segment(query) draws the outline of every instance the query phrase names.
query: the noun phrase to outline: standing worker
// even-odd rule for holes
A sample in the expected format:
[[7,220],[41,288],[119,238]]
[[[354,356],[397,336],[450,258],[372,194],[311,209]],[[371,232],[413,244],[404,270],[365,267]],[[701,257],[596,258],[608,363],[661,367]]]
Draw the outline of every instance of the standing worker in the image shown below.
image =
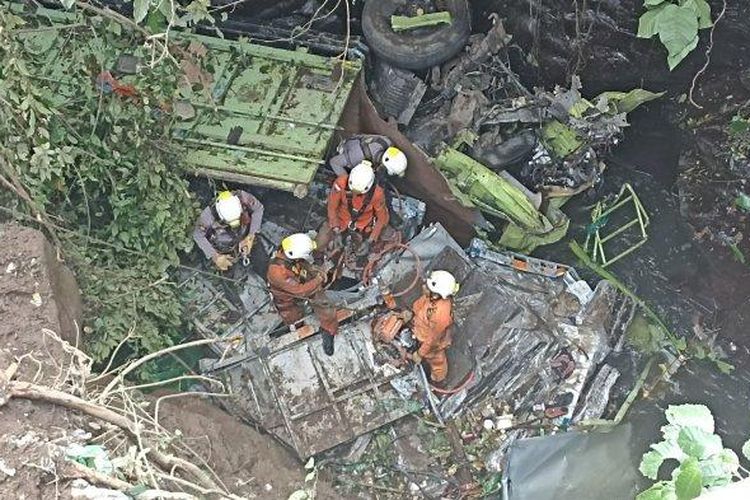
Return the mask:
[[443,386],[448,372],[446,351],[452,342],[451,328],[453,324],[452,310],[453,306],[452,296],[459,291],[459,286],[454,276],[448,272],[441,269],[431,272],[425,283],[423,295],[415,301],[412,307],[412,330],[414,337],[419,343],[419,349],[411,356],[415,363],[424,362],[429,369],[429,376],[434,386]]
[[326,221],[319,230],[317,244],[324,251],[335,235],[341,234],[348,231],[361,237],[364,242],[365,237],[369,244],[379,241],[383,232],[387,229],[390,217],[383,188],[375,183],[375,174],[370,164],[365,160],[353,168],[350,173],[339,176],[334,182],[328,198],[327,212],[328,216]]
[[255,235],[260,229],[262,223],[264,208],[262,204],[256,197],[249,193],[241,190],[220,192],[214,204],[203,210],[195,226],[193,237],[196,243],[208,259],[212,260],[217,268],[221,271],[227,271],[234,263],[238,256],[247,261],[254,243]]
[[364,161],[369,161],[374,167],[380,186],[384,183],[384,174],[391,176],[404,177],[407,167],[407,157],[399,148],[395,147],[388,137],[380,135],[355,135],[342,141],[337,148],[336,154],[329,159],[329,164],[334,172],[338,176],[346,175],[352,168]]
[[296,322],[304,317],[303,303],[309,302],[320,323],[324,352],[329,356],[334,354],[334,337],[339,329],[335,308],[326,296],[323,286],[326,280],[325,273],[312,265],[312,253],[316,247],[315,242],[305,233],[295,233],[281,241],[281,246],[275,253],[270,261],[267,273],[267,280],[277,310],[284,322],[294,330]]

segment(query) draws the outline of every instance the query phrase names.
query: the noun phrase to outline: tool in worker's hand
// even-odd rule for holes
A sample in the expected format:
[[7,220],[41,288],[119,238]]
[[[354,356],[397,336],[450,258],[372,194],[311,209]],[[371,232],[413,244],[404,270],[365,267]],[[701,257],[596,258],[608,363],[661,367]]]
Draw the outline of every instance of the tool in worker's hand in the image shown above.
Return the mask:
[[254,236],[255,235],[251,234],[241,241],[239,248],[242,260],[242,265],[247,268],[250,264],[250,255],[254,242]]
[[216,266],[220,271],[227,271],[231,267],[233,263],[233,259],[229,256],[224,254],[216,254],[213,259]]
[[378,316],[373,320],[372,327],[372,331],[375,338],[383,342],[388,343],[392,342],[396,337],[404,326],[404,322],[397,312],[389,312]]

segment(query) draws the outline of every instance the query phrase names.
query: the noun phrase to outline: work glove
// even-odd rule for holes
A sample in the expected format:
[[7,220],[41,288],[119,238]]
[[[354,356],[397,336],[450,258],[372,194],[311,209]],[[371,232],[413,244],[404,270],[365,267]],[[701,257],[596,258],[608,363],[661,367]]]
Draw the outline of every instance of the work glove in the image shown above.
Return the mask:
[[240,242],[239,247],[240,253],[244,256],[248,256],[250,253],[254,244],[255,234],[250,234]]
[[233,264],[233,260],[230,256],[223,254],[216,254],[212,259],[217,268],[221,271],[227,271]]
[[322,287],[325,283],[326,281],[326,277],[325,273],[320,273],[315,276],[314,281],[318,282],[318,287]]

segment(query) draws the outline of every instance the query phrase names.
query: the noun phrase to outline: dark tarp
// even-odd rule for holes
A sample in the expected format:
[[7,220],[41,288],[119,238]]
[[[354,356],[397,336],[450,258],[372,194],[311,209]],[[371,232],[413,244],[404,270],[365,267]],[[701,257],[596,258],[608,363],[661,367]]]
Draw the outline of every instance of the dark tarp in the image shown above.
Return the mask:
[[431,163],[430,158],[420,149],[414,145],[399,131],[396,123],[388,123],[381,118],[367,95],[363,79],[361,75],[359,81],[354,84],[340,122],[345,131],[344,135],[367,133],[387,136],[407,155],[409,166],[405,178],[395,183],[397,188],[407,194],[422,200],[427,204],[426,222],[439,221],[460,244],[467,245],[475,234],[473,226],[483,220],[478,210],[465,207],[453,196],[445,179]]
[[623,424],[607,433],[594,432],[590,433],[570,432],[555,435],[519,440],[513,444],[508,455],[506,474],[509,485],[508,500],[629,500],[638,494],[640,475],[634,465],[638,463],[639,457],[632,456],[630,447],[632,428],[629,424]]

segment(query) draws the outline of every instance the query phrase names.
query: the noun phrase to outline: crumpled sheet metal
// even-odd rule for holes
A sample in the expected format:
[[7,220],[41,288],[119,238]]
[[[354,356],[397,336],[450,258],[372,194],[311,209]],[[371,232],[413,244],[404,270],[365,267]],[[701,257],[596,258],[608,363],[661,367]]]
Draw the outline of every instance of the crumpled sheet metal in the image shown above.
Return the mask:
[[[449,386],[456,386],[473,370],[477,380],[466,391],[446,400],[442,406],[451,415],[485,397],[507,400],[519,408],[541,401],[559,389],[549,363],[563,346],[581,346],[595,360],[593,339],[607,328],[609,301],[595,295],[585,308],[580,308],[573,294],[567,291],[566,280],[527,273],[484,259],[472,260],[440,224],[434,224],[424,229],[410,243],[411,250],[420,257],[422,274],[433,268],[445,268],[457,274],[463,286],[456,298],[456,328],[453,345],[449,352]],[[414,383],[407,374],[376,363],[370,329],[370,317],[365,317],[341,328],[333,357],[324,356],[318,336],[300,340],[289,334],[269,342],[265,335],[248,338],[247,358],[216,373],[224,376],[236,398],[221,400],[232,413],[259,424],[304,458],[351,440],[410,413],[416,409],[415,401],[405,401],[400,392],[413,392]],[[394,292],[413,281],[417,263],[412,252],[391,256],[376,277],[386,283],[395,283]],[[377,301],[379,285],[375,284],[358,292],[346,292],[348,307],[361,311],[369,310]],[[416,286],[402,304],[407,307],[420,291]],[[577,314],[581,324],[561,325]],[[582,374],[588,374],[589,366],[581,364]],[[603,296],[608,288],[601,286],[596,289]]]
[[412,412],[415,408],[403,401],[389,383],[395,374],[380,369],[373,364],[371,354],[373,348],[368,319],[343,327],[337,338],[335,355],[328,357],[323,353],[320,339],[316,336],[249,359],[222,372],[236,397],[224,402],[229,411],[261,425],[273,435],[288,445],[303,459],[353,439]]
[[[558,393],[571,392],[575,398],[568,411],[571,417],[585,383],[595,367],[607,353],[610,345],[606,323],[611,314],[612,288],[605,282],[601,282],[589,303],[584,305],[569,291],[564,280],[526,273],[486,260],[479,259],[471,274],[465,281],[457,301],[465,294],[473,297],[475,305],[463,313],[463,319],[458,321],[449,362],[460,351],[475,361],[475,382],[467,388],[463,405],[471,405],[488,396],[511,402],[516,408],[527,408]],[[551,369],[550,362],[564,348],[568,348],[576,360],[576,368],[572,376],[561,384]],[[450,398],[444,402],[444,408],[453,412],[461,411]],[[569,319],[577,316],[582,324],[576,324]]]

